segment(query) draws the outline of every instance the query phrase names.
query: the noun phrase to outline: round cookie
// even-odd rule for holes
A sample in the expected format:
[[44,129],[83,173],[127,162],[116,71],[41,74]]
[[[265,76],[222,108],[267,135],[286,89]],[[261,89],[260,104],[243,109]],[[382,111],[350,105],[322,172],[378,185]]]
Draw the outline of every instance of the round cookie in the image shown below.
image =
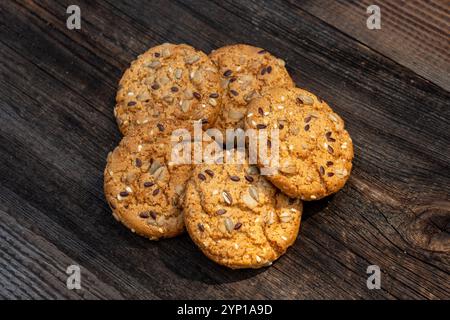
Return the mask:
[[265,89],[277,86],[284,87],[282,86],[290,87],[295,86],[285,67],[285,62],[275,57],[265,50],[260,48],[242,44],[236,44],[222,47],[211,52],[210,57],[214,64],[218,67],[221,79],[220,82],[221,87],[224,91],[224,96],[222,100],[223,106],[215,126],[223,131],[228,128],[244,128],[244,117],[246,113],[248,102],[253,98],[258,96]]
[[183,120],[201,120],[205,128],[212,126],[216,120],[221,105],[222,91],[219,84],[219,72],[208,56],[190,46],[183,44],[176,45],[167,43],[152,48],[137,58],[125,72],[119,84],[114,112],[121,132],[126,134],[135,127],[155,119],[162,121],[171,121],[175,120],[183,126]]
[[[344,128],[344,122],[327,104],[311,93],[298,88],[274,88],[265,92],[262,97],[254,99],[249,105],[246,120],[246,129],[262,129],[267,128],[268,132],[274,128],[279,128],[279,163],[274,163],[270,160],[258,158],[258,166],[277,170],[273,174],[266,177],[283,192],[292,197],[299,197],[304,200],[316,200],[334,193],[343,187],[349,176],[352,167],[353,151],[352,141],[348,133]],[[272,147],[277,144],[271,143]]]
[[173,237],[183,232],[184,228],[181,205],[186,183],[191,176],[192,164],[173,165],[171,157],[171,137],[169,133],[173,130],[169,125],[158,122],[151,122],[139,128],[123,138],[119,145],[108,155],[106,167],[104,173],[104,190],[106,198],[112,210],[114,217],[133,231],[152,240]]
[[184,207],[184,218],[187,229],[192,239],[207,257],[219,264],[232,268],[258,268],[269,265],[283,254],[295,241],[299,230],[302,211],[302,204],[300,200],[290,199],[275,188],[258,172],[258,167],[245,164],[204,164],[196,167],[187,185]]

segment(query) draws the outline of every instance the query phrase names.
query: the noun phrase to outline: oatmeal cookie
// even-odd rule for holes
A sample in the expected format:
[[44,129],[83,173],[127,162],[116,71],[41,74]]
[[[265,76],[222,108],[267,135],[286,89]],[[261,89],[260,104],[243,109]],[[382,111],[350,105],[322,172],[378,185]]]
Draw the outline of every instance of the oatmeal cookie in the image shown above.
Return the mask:
[[253,100],[249,105],[246,120],[246,129],[279,129],[279,160],[277,164],[266,159],[258,158],[258,165],[272,170],[276,173],[266,176],[270,181],[288,196],[300,198],[304,200],[316,200],[334,193],[343,187],[349,176],[352,167],[353,151],[353,146],[351,138],[345,129],[343,120],[324,102],[311,93],[299,88],[274,88],[267,91],[260,97]]
[[246,161],[244,164],[205,164],[195,167],[193,174],[187,185],[184,208],[184,218],[187,230],[192,239],[207,257],[218,263],[231,268],[258,268],[269,265],[283,254],[296,240],[299,229],[302,211],[302,202],[297,199],[291,199],[281,193],[259,174],[257,166],[249,166]]
[[184,226],[181,206],[187,180],[190,178],[193,164],[174,164],[171,152],[173,143],[169,134],[173,129],[166,123],[157,122],[157,123],[150,122],[124,137],[117,148],[108,155],[106,167],[104,173],[104,192],[115,218],[133,231],[152,240],[173,237],[183,232]]
[[216,123],[216,127],[225,133],[225,129],[230,128],[235,129],[244,127],[244,117],[247,112],[247,104],[253,98],[259,96],[263,90],[276,86],[283,86],[290,87],[295,86],[285,67],[285,62],[275,57],[264,49],[243,44],[237,44],[223,47],[213,51],[209,56],[219,70],[220,74],[220,86],[224,91],[224,95],[222,100],[223,106]]
[[137,58],[125,72],[119,84],[119,89],[116,96],[116,105],[114,111],[120,130],[124,135],[133,130],[135,127],[156,119],[160,121],[177,121],[180,125],[184,124],[178,120],[197,120],[202,122],[205,129],[214,124],[218,115],[221,106],[222,90],[219,84],[220,77],[217,68],[204,53],[184,44],[175,45],[166,43],[152,48]]

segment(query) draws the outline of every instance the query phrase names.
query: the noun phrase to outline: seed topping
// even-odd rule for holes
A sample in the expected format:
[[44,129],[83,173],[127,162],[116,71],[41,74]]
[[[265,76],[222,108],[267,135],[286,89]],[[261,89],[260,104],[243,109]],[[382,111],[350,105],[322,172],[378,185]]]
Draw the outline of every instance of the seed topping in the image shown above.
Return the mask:
[[319,171],[321,176],[322,174],[322,177],[325,173],[325,170],[323,166],[320,166]]
[[225,209],[220,209],[216,211],[217,216],[218,215],[222,215],[226,213],[228,211]]
[[314,101],[312,97],[305,95],[301,95],[297,97],[297,102],[298,102],[305,105],[313,105]]
[[249,194],[254,200],[259,201],[259,195],[258,191],[256,187],[252,185],[252,186],[249,187]]
[[181,78],[183,70],[179,68],[178,67],[175,71],[175,73],[174,73],[176,78],[179,79]]
[[185,63],[188,64],[192,64],[198,61],[199,59],[200,61],[200,56],[196,55],[191,55],[193,56],[189,56],[185,58]]
[[226,77],[229,77],[232,73],[232,71],[228,69],[229,70],[227,70],[222,74]]
[[148,63],[148,67],[153,69],[157,69],[161,67],[161,62],[157,60],[152,61],[149,65]]
[[217,106],[217,102],[214,98],[210,98],[208,101],[210,105],[215,106]]
[[328,131],[325,135],[328,141],[330,142],[334,142],[336,141],[335,139],[331,137],[332,133],[333,132]]
[[244,176],[247,181],[251,183],[254,181],[254,178],[249,175],[246,175]]
[[197,92],[193,92],[193,96],[197,99],[200,100],[201,98],[201,94]]
[[141,212],[140,214],[139,212],[139,217],[145,219],[150,217],[149,213],[147,212]]
[[222,196],[226,204],[231,205],[233,201],[232,197],[231,196],[227,191],[223,191],[222,194]]
[[234,225],[233,221],[229,218],[228,217],[224,219],[224,223],[227,231],[230,232],[234,229]]
[[211,177],[215,176],[214,175],[214,172],[212,170],[208,169],[206,169],[205,172],[206,173]]

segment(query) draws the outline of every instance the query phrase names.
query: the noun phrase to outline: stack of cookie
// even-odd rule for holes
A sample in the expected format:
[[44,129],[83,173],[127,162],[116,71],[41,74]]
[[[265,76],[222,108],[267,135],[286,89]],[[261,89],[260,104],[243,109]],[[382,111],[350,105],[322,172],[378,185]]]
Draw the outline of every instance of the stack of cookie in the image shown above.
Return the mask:
[[[241,44],[223,47],[207,55],[187,45],[164,44],[150,49],[133,62],[120,81],[114,113],[124,137],[117,148],[108,155],[104,184],[106,198],[116,219],[138,234],[153,240],[179,235],[186,228],[193,241],[213,261],[231,268],[257,268],[269,265],[284,253],[297,237],[302,213],[302,201],[317,200],[338,191],[346,182],[352,167],[353,150],[352,143],[342,120],[326,103],[307,91],[297,88],[286,70],[284,61],[275,57],[263,49]],[[279,158],[275,164],[259,157],[257,165],[250,165],[247,160],[239,164],[225,163],[175,164],[171,161],[174,130],[191,129],[194,122],[204,130],[216,128],[225,133],[225,129],[279,129]],[[272,175],[262,176],[258,170],[263,167],[276,168]],[[234,150],[237,155],[243,151]]]

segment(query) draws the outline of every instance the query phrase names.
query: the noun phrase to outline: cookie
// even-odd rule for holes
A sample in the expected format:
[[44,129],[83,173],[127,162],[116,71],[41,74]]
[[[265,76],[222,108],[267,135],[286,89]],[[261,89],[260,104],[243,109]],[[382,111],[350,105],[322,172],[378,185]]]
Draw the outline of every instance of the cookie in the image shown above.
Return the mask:
[[[349,176],[352,167],[353,151],[353,146],[351,138],[345,129],[343,120],[324,102],[311,93],[298,88],[273,88],[254,100],[249,104],[246,125],[246,129],[267,129],[269,134],[271,129],[279,129],[279,160],[277,164],[270,160],[264,159],[259,155],[258,160],[258,165],[277,172],[266,177],[283,192],[292,197],[299,197],[304,200],[316,200],[334,193],[343,187]],[[274,147],[273,141],[270,145]]]
[[184,219],[187,230],[192,239],[205,255],[217,263],[232,268],[258,268],[269,265],[283,254],[295,241],[298,233],[302,211],[302,204],[300,200],[291,199],[281,193],[259,174],[258,167],[245,164],[205,164],[195,167],[192,177],[187,184],[184,208]]
[[151,122],[124,136],[118,147],[108,155],[106,167],[104,173],[104,192],[115,218],[133,231],[152,240],[173,237],[183,232],[184,228],[181,205],[186,183],[191,176],[192,168],[191,164],[174,165],[171,156],[172,145],[171,136],[172,128],[168,124],[160,122]]
[[221,106],[222,90],[219,84],[220,77],[217,69],[208,56],[190,46],[183,44],[163,44],[152,48],[137,58],[125,72],[119,84],[114,112],[121,132],[125,135],[135,127],[146,123],[153,119],[158,119],[162,121],[175,121],[183,126],[183,120],[195,120],[202,121],[205,129],[214,124],[218,115]]
[[212,52],[209,56],[219,70],[220,74],[220,86],[224,91],[224,95],[222,100],[223,106],[216,124],[216,128],[221,129],[224,135],[226,128],[244,128],[244,117],[247,111],[247,104],[253,98],[258,96],[265,89],[275,86],[283,86],[290,87],[295,86],[285,67],[285,62],[275,57],[265,50],[260,48],[242,44],[236,44],[222,47]]

